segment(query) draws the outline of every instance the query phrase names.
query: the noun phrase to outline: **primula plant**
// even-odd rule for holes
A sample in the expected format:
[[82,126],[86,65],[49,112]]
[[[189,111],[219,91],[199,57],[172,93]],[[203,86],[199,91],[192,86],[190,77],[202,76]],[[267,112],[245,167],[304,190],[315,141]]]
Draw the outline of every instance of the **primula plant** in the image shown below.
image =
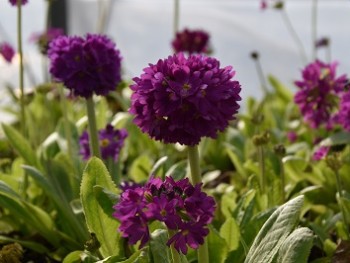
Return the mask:
[[[284,84],[276,76],[264,74],[263,52],[252,51],[250,57],[255,65],[260,82],[263,93],[261,98],[243,96],[241,91],[247,88],[239,77],[239,68],[234,61],[225,65],[213,52],[210,42],[216,37],[205,30],[179,29],[180,13],[179,0],[174,0],[174,32],[168,42],[157,41],[157,45],[164,45],[171,52],[157,60],[149,57],[149,64],[132,76],[127,76],[127,46],[124,51],[113,36],[107,36],[101,26],[84,35],[70,35],[68,30],[52,28],[49,14],[46,28],[33,34],[28,44],[38,46],[37,55],[41,58],[44,82],[24,81],[32,66],[22,46],[22,15],[34,1],[4,1],[17,12],[17,43],[1,38],[0,51],[3,67],[18,67],[18,92],[4,82],[10,103],[2,108],[13,115],[13,120],[1,124],[0,139],[0,262],[126,263],[137,262],[162,263],[329,263],[348,262],[350,257],[350,96],[348,73],[341,71],[341,59],[333,60],[328,52],[325,60],[318,55],[319,48],[330,48],[331,39],[318,36],[312,24],[312,54],[307,53],[287,14],[289,1],[260,1],[261,8],[280,13],[295,43],[301,59],[300,72],[292,83]],[[100,11],[99,24],[107,20]],[[45,1],[49,10],[52,1]],[[316,8],[318,1],[310,1]]]

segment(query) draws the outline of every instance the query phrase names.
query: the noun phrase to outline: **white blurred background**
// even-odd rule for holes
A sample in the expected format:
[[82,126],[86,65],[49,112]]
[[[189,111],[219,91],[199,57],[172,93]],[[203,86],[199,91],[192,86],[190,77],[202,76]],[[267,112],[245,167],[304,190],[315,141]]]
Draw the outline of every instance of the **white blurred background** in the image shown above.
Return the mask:
[[[300,71],[305,65],[301,58],[296,44],[282,19],[281,12],[274,9],[268,9],[263,12],[260,8],[260,0],[180,0],[180,30],[186,27],[193,29],[203,29],[210,33],[212,46],[214,50],[213,56],[219,59],[223,66],[232,65],[236,71],[236,78],[242,85],[242,94],[243,102],[247,96],[261,97],[262,93],[254,62],[250,57],[250,53],[255,50],[259,52],[264,74],[273,74],[293,91],[293,80],[300,78]],[[99,25],[99,16],[102,6],[108,7],[106,13],[109,17],[106,21],[105,31],[116,43],[122,54],[126,77],[130,78],[141,74],[143,68],[150,63],[155,63],[160,58],[165,58],[173,52],[170,43],[173,37],[173,22],[174,4],[173,0],[67,0],[67,19],[69,35],[82,35],[88,32],[96,32]],[[350,73],[350,30],[346,28],[350,23],[350,0],[318,0],[317,17],[317,37],[328,37],[331,41],[331,59],[339,62],[338,74]],[[46,18],[46,0],[29,0],[28,4],[23,7],[23,40],[25,57],[30,66],[32,77],[26,74],[25,88],[28,89],[43,81],[43,74],[42,60],[36,46],[28,41],[33,32],[40,32],[44,30]],[[291,21],[305,48],[309,63],[312,59],[312,4],[314,0],[285,0],[285,9]],[[7,41],[16,46],[17,33],[16,29],[17,9],[11,6],[7,0],[0,0],[0,42]],[[6,103],[6,96],[2,88],[6,83],[10,83],[13,87],[18,87],[18,57],[10,65],[0,58],[0,104]],[[318,56],[321,60],[326,60],[326,53],[324,49],[319,51]]]

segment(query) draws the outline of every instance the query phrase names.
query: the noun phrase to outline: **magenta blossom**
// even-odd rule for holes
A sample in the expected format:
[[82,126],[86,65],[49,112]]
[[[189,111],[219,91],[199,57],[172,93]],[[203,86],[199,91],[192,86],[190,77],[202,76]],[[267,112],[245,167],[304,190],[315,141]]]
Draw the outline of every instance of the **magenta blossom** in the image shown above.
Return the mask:
[[54,39],[49,45],[48,55],[51,61],[50,72],[57,81],[63,82],[66,87],[75,95],[89,98],[94,94],[101,95],[105,95],[114,90],[121,80],[121,59],[119,50],[115,48],[115,44],[106,36],[102,35],[88,34],[85,38],[79,37],[74,37],[60,36]]
[[[116,129],[111,125],[107,124],[105,129],[101,129],[99,132],[99,139],[101,155],[102,159],[106,160],[111,157],[114,161],[117,161],[121,150],[124,145],[124,141],[127,136],[127,133],[125,129],[120,130]],[[89,141],[89,135],[87,131],[84,131],[79,140],[80,146],[80,153],[85,161],[91,157]]]
[[178,143],[192,146],[198,144],[203,136],[214,138],[229,125],[229,121],[233,120],[239,108],[238,103],[241,99],[239,95],[241,89],[238,81],[232,80],[235,74],[231,67],[220,68],[220,62],[214,58],[198,55],[191,55],[187,58],[181,53],[158,61],[156,65],[150,64],[141,76],[133,79],[135,84],[131,86],[133,93],[131,99],[131,107],[130,112],[135,115],[134,122],[140,127],[142,131],[149,134],[152,138],[168,143]]
[[188,54],[199,53],[210,53],[210,45],[209,43],[210,35],[206,32],[202,30],[190,30],[186,28],[182,31],[176,33],[176,37],[175,38],[172,42],[172,46],[174,50],[176,53],[183,52],[187,52]]
[[312,160],[318,161],[324,159],[327,155],[329,151],[330,147],[325,146],[321,146],[317,148],[314,152],[312,158]]
[[294,81],[299,90],[295,95],[294,100],[297,105],[298,105],[301,112],[304,117],[305,122],[309,123],[312,128],[317,128],[323,124],[326,125],[331,125],[333,115],[338,106],[338,96],[344,89],[345,84],[347,80],[346,76],[341,74],[340,78],[336,76],[336,71],[337,63],[326,64],[318,60],[313,63],[309,64],[302,72],[303,79],[299,81]]
[[350,132],[350,90],[346,90],[342,95],[340,103],[339,111],[336,118],[338,123],[341,124],[346,131]]
[[142,247],[148,242],[150,234],[149,235],[148,225],[155,221],[161,222],[174,233],[167,243],[168,246],[174,243],[174,248],[186,255],[188,246],[196,250],[204,241],[204,237],[208,235],[209,231],[206,225],[210,224],[213,218],[215,209],[215,200],[201,191],[201,184],[192,186],[187,178],[176,182],[171,177],[167,177],[164,181],[158,178],[152,178],[146,185],[124,191],[121,195],[119,203],[114,206],[115,212],[113,216],[121,222],[119,229],[122,233],[122,236],[128,238],[130,244],[134,244],[140,240],[141,242],[140,247]]
[[[17,6],[17,4],[18,0],[10,0],[8,1],[12,4],[10,5]],[[21,4],[23,5],[27,4],[28,0],[21,0]]]
[[15,54],[15,52],[12,46],[9,44],[5,42],[1,43],[0,44],[0,53],[3,57],[8,63],[12,63],[11,62]]

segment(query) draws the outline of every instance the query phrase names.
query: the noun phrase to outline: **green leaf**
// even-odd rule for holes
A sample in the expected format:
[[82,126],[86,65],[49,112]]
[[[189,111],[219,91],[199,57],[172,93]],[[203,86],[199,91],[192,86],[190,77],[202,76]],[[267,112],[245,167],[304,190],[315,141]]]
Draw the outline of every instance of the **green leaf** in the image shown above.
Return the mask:
[[220,230],[220,236],[224,238],[227,244],[229,251],[231,251],[237,249],[239,245],[240,237],[240,232],[239,227],[235,219],[231,217],[232,218],[228,218],[221,227]]
[[350,132],[346,132],[343,131],[332,134],[330,137],[329,137],[321,141],[320,144],[322,146],[330,146],[342,144],[350,144]]
[[90,232],[95,234],[101,245],[100,250],[103,257],[118,255],[120,251],[119,241],[120,239],[120,235],[117,231],[119,224],[117,220],[112,215],[112,204],[109,198],[108,198],[95,186],[99,186],[109,191],[117,193],[117,190],[105,166],[101,160],[95,157],[93,157],[88,163],[83,175],[81,186],[81,199],[87,225]]
[[292,100],[293,96],[289,89],[284,86],[278,79],[271,75],[269,75],[268,78],[268,80],[271,85],[274,89],[278,97],[282,99],[282,100],[286,102],[290,102]]
[[228,253],[228,248],[226,244],[225,239],[220,236],[216,229],[214,229],[210,224],[209,228],[210,232],[207,238],[209,253],[209,262],[222,263],[223,261],[224,263]]
[[34,166],[40,169],[40,165],[38,160],[34,151],[27,140],[15,129],[12,127],[8,125],[2,124],[3,129],[6,136],[10,142],[11,144],[19,154],[29,165]]
[[137,183],[143,182],[147,180],[149,176],[149,174],[152,168],[152,163],[150,158],[149,155],[143,154],[136,158],[131,165],[128,175],[130,179],[132,179]]
[[151,251],[154,262],[155,263],[171,263],[172,261],[170,250],[169,248],[166,244],[168,239],[168,231],[163,229],[157,229],[151,234],[150,251]]
[[79,263],[83,262],[81,260],[81,254],[85,252],[82,251],[74,251],[70,253],[64,258],[64,259],[62,263]]
[[313,245],[313,241],[314,237],[313,232],[309,228],[303,227],[297,229],[292,232],[284,242],[281,247],[278,253],[277,263],[307,263],[310,252]]
[[277,209],[270,217],[265,223],[259,232],[252,245],[250,249],[246,258],[245,263],[268,263],[272,262],[279,249],[282,245],[285,240],[298,222],[300,211],[302,207],[304,198],[303,196],[298,196]]
[[247,176],[247,173],[245,169],[242,164],[242,162],[239,158],[235,152],[228,148],[226,148],[226,151],[231,161],[235,167],[235,168],[239,174],[245,177]]

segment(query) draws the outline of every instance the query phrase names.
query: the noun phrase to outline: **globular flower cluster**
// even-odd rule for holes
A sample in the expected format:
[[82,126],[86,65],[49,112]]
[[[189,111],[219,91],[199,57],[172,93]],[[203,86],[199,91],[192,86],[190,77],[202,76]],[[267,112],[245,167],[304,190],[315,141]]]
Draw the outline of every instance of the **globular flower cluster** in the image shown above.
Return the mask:
[[98,95],[107,95],[110,91],[114,90],[121,80],[121,58],[120,53],[113,42],[107,37],[103,35],[89,34],[84,38],[75,36],[74,37],[60,36],[54,39],[49,45],[48,55],[51,61],[50,72],[57,81],[63,82],[66,87],[72,91],[73,95],[81,96],[85,98],[91,97],[94,93]]
[[63,35],[64,34],[63,29],[59,28],[50,28],[46,31],[41,33],[34,33],[29,40],[37,44],[41,53],[44,55],[46,55],[49,47],[50,42],[56,38]]
[[[10,3],[14,6],[16,6],[18,1],[19,0],[9,0]],[[28,0],[21,0],[21,4],[23,5],[27,4]]]
[[192,146],[198,144],[202,137],[216,137],[219,131],[223,131],[234,118],[239,108],[238,103],[241,99],[239,95],[241,89],[238,81],[231,80],[235,74],[231,66],[220,68],[220,62],[214,58],[198,55],[190,55],[187,59],[182,52],[158,61],[156,65],[150,64],[141,76],[133,79],[135,84],[131,86],[132,92],[130,112],[135,115],[134,122],[140,127],[142,131],[149,134],[152,138],[168,143],[178,143]]
[[119,229],[122,233],[122,236],[128,238],[130,244],[134,244],[141,240],[140,247],[142,247],[150,240],[149,224],[156,220],[164,223],[166,227],[174,233],[166,243],[169,247],[172,243],[177,251],[186,254],[189,247],[196,249],[204,242],[204,237],[208,235],[209,231],[207,226],[213,219],[215,208],[215,200],[201,191],[201,184],[191,185],[188,178],[175,182],[172,177],[167,177],[164,181],[158,178],[152,178],[144,187],[130,188],[122,193],[119,203],[114,206],[115,212],[113,215],[121,222]]
[[318,60],[313,63],[309,64],[302,72],[303,79],[295,82],[296,86],[300,89],[295,95],[294,100],[299,107],[305,121],[313,128],[317,128],[323,124],[327,125],[331,125],[333,115],[338,106],[339,100],[339,95],[344,89],[345,84],[347,80],[345,75],[338,77],[336,75],[336,71],[337,63],[326,64]]
[[[124,145],[125,138],[128,136],[126,129],[119,129],[114,129],[113,125],[107,124],[105,129],[102,129],[98,131],[99,136],[99,142],[100,146],[101,156],[104,160],[111,158],[115,161],[117,161],[121,150]],[[80,137],[79,141],[80,145],[80,153],[84,160],[88,160],[91,156],[89,141],[89,135],[87,131],[84,131]]]
[[0,53],[3,57],[8,63],[12,63],[11,62],[15,54],[15,52],[12,46],[9,44],[5,42],[1,42],[3,43],[0,43]]
[[182,31],[176,33],[175,39],[172,42],[172,46],[175,52],[177,53],[182,52],[186,52],[190,54],[197,53],[210,53],[210,35],[206,32],[202,30],[190,30],[186,28]]

